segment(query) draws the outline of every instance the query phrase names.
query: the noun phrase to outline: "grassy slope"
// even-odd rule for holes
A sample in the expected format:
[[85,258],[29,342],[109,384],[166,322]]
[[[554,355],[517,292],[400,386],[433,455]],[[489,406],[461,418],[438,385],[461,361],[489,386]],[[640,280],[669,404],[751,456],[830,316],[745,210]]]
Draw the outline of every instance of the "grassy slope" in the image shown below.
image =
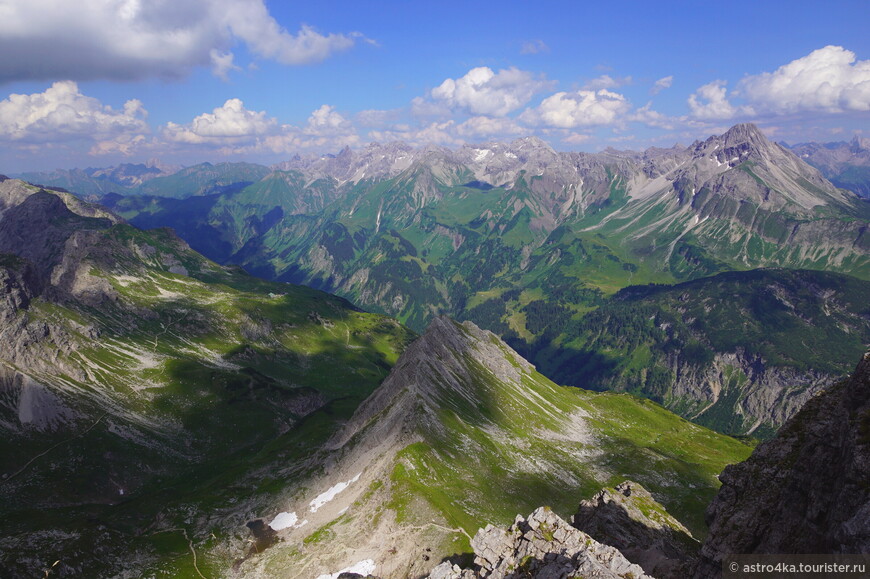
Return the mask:
[[[371,448],[372,438],[385,441],[379,425],[399,419],[407,425],[406,434],[379,451],[389,453],[384,460],[371,462],[359,484],[368,485],[343,509],[336,505],[333,517],[293,532],[285,541],[267,551],[259,562],[243,569],[267,576],[290,577],[296,572],[313,576],[369,556],[378,561],[377,573],[385,577],[414,576],[427,571],[442,558],[470,552],[469,538],[487,524],[504,525],[544,504],[566,517],[575,511],[579,500],[629,478],[642,484],[700,538],[706,533],[702,512],[719,487],[717,475],[725,465],[746,459],[753,446],[690,423],[654,403],[625,394],[597,393],[557,385],[535,371],[525,367],[507,347],[491,336],[506,361],[520,372],[520,381],[496,378],[491,352],[473,346],[446,352],[435,345],[427,376],[406,382],[407,387],[389,398],[391,403],[367,424],[338,455],[337,469],[352,473],[357,467],[344,468],[341,461],[354,456],[354,448]],[[439,363],[449,358],[459,359],[459,365],[448,364],[449,386]],[[349,552],[375,542],[379,554],[369,551]],[[348,553],[336,554],[335,545],[347,545]],[[424,362],[415,360],[410,367],[417,368]],[[396,408],[409,414],[396,417]]]

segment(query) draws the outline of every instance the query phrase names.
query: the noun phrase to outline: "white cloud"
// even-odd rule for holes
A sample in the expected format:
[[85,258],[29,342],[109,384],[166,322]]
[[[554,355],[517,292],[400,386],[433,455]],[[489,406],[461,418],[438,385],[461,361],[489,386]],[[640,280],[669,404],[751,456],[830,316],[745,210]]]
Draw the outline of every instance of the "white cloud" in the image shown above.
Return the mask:
[[223,52],[217,49],[213,49],[210,51],[210,55],[212,66],[212,71],[214,75],[226,81],[230,71],[240,70],[242,69],[234,64],[234,54],[231,52]]
[[470,138],[499,136],[516,135],[524,134],[528,131],[511,119],[500,117],[477,116],[468,119],[456,127],[456,134],[462,137]]
[[545,44],[543,40],[537,39],[538,40],[527,41],[523,42],[520,50],[521,54],[535,54],[546,53],[550,52],[549,47]]
[[181,143],[198,144],[211,142],[217,144],[230,143],[265,135],[277,129],[277,120],[267,117],[265,111],[258,112],[247,110],[240,99],[229,99],[220,107],[213,109],[212,113],[204,113],[198,116],[188,125],[181,125],[169,122],[164,129],[163,133],[168,140]]
[[410,109],[411,115],[417,118],[423,117],[440,118],[447,118],[451,116],[453,112],[450,105],[443,101],[431,101],[419,96],[412,99]]
[[584,143],[592,139],[592,135],[580,133],[571,133],[560,140],[566,143],[576,145]]
[[614,78],[606,74],[601,76],[590,81],[584,85],[584,89],[595,91],[595,90],[616,88],[627,85],[632,83],[632,77],[630,76]]
[[372,140],[385,142],[396,141],[403,141],[415,146],[431,144],[450,145],[461,145],[464,141],[453,136],[455,121],[449,120],[444,122],[435,122],[423,127],[412,127],[405,125],[397,125],[389,130],[377,131],[370,131],[369,136]]
[[533,109],[529,109],[520,116],[520,120],[532,125],[542,125],[558,128],[569,129],[584,126],[588,126],[614,124],[622,120],[622,116],[629,110],[630,105],[623,95],[602,89],[597,91],[581,90],[573,93],[559,92],[543,100],[539,107]]
[[504,116],[527,104],[534,94],[550,87],[552,83],[532,73],[514,68],[504,69],[495,74],[489,67],[479,67],[470,70],[466,75],[457,79],[446,79],[442,84],[431,91],[432,98],[451,107],[464,109],[476,115]]
[[731,104],[726,95],[726,82],[722,80],[716,80],[701,87],[688,97],[688,103],[693,117],[705,120],[723,120],[732,118],[738,114],[739,109]]
[[240,99],[230,99],[210,113],[201,114],[185,125],[170,122],[164,127],[162,134],[165,140],[177,147],[207,148],[220,155],[290,154],[305,150],[334,150],[348,145],[353,146],[359,145],[361,141],[352,123],[329,105],[323,105],[311,113],[303,128],[287,124],[281,125],[264,111],[252,111],[245,108]]
[[125,103],[121,112],[103,104],[98,99],[83,95],[74,81],[56,82],[43,93],[29,94],[12,94],[0,103],[0,140],[22,143],[53,143],[76,140],[103,142],[102,148],[122,151],[143,138],[150,131],[146,122],[147,112],[139,100],[130,100]]
[[673,82],[674,77],[671,75],[659,79],[655,82],[650,90],[650,94],[655,95],[666,89],[671,87]]
[[827,46],[782,66],[772,73],[764,73],[746,78],[739,84],[740,92],[756,112],[768,112],[784,114],[806,111],[818,111],[832,113],[848,111],[870,111],[870,60],[857,61],[855,53],[838,46]]
[[[337,149],[347,145],[354,146],[362,142],[352,122],[336,111],[333,106],[325,104],[310,114],[306,127],[301,132],[305,139],[298,139],[296,144],[306,149],[321,148]],[[285,130],[289,127],[285,126]]]
[[308,120],[308,126],[310,130],[316,133],[320,133],[325,130],[332,132],[339,130],[346,130],[351,127],[351,122],[337,112],[333,106],[324,104],[312,113]]
[[656,111],[652,110],[652,103],[648,102],[645,106],[637,109],[627,117],[627,120],[644,123],[648,126],[658,128],[669,130],[673,130],[681,119],[674,119]]
[[254,55],[290,65],[315,63],[351,47],[362,37],[358,33],[342,34],[322,34],[305,25],[295,35],[288,32],[270,15],[263,0],[79,0],[75,2],[60,2],[56,0],[0,1],[0,82],[19,80],[52,80],[56,78],[130,80],[155,76],[175,78],[188,74],[195,67],[211,65],[219,77],[232,70],[230,48],[241,40]]

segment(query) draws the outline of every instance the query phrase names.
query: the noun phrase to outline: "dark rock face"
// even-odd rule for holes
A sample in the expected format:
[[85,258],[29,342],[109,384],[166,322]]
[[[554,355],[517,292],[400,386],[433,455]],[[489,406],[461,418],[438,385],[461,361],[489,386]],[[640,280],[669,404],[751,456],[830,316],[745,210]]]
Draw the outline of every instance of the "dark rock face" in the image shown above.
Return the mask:
[[747,461],[726,468],[720,476],[723,486],[707,511],[710,533],[703,546],[695,577],[701,579],[721,577],[721,560],[728,554],[771,554],[870,553],[870,404],[870,352],[864,356],[851,378],[833,386],[813,399],[780,430],[776,438],[758,447]]
[[48,192],[39,192],[31,195],[18,205],[7,210],[3,217],[3,227],[0,231],[0,251],[15,254],[35,265],[41,274],[47,276],[53,267],[62,261],[67,240],[77,232],[85,228],[96,229],[104,229],[113,225],[109,219],[98,219],[80,216],[72,212],[58,196]]
[[598,541],[618,548],[628,560],[641,566],[648,574],[661,578],[681,578],[687,576],[700,545],[683,525],[673,517],[639,484],[627,480],[612,489],[603,489],[592,498],[581,502],[572,520],[572,525]]

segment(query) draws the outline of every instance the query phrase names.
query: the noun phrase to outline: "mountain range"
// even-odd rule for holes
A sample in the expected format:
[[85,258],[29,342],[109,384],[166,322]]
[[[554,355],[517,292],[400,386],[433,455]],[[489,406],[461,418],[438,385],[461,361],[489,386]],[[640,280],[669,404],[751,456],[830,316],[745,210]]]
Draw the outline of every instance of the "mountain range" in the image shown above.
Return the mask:
[[[570,572],[610,576],[716,577],[723,555],[736,550],[862,550],[864,529],[849,517],[867,507],[859,473],[865,468],[866,361],[851,380],[834,385],[870,345],[868,205],[750,125],[740,125],[689,147],[595,154],[557,153],[535,138],[449,150],[396,143],[320,157],[298,157],[271,169],[249,164],[209,164],[173,171],[150,165],[80,172],[93,181],[128,180],[124,190],[66,192],[64,185],[0,178],[0,492],[0,565],[12,576],[214,576],[335,578],[342,572],[437,579]],[[812,532],[771,534],[763,529],[808,527]],[[796,510],[831,515],[797,520]],[[756,441],[746,434],[767,439],[746,463]],[[838,456],[824,458],[832,440]]]
[[849,142],[840,142],[820,144],[811,142],[798,144],[790,147],[796,154],[808,163],[820,170],[824,176],[837,186],[854,192],[865,199],[870,197],[870,139],[862,138],[856,136]]
[[545,501],[565,511],[582,495],[630,477],[644,484],[698,536],[704,536],[703,510],[719,486],[715,475],[727,464],[746,458],[752,446],[685,421],[654,403],[623,394],[591,392],[553,384],[492,333],[439,316],[419,339],[390,318],[359,311],[344,300],[311,289],[260,280],[202,258],[169,230],[139,231],[112,213],[69,195],[6,178],[0,184],[0,333],[0,426],[3,430],[0,541],[4,573],[17,578],[45,572],[57,577],[166,576],[321,576],[361,562],[376,561],[379,570],[394,576],[427,572],[442,559],[470,551],[470,536],[486,523],[503,523]]
[[[868,204],[853,194],[837,188],[785,146],[771,142],[753,125],[738,125],[721,135],[683,147],[636,152],[558,153],[536,138],[450,149],[373,144],[360,151],[345,149],[335,156],[293,158],[270,171],[246,164],[202,165],[142,185],[163,195],[111,195],[95,198],[140,228],[171,227],[194,248],[222,264],[238,264],[259,277],[302,284],[343,296],[363,308],[393,316],[419,332],[435,317],[444,313],[494,331],[548,374],[564,383],[593,389],[620,388],[648,396],[687,416],[728,432],[768,436],[820,386],[845,374],[867,340],[867,322],[861,304],[867,283],[806,272],[796,278],[783,269],[824,270],[870,280],[870,239],[867,234]],[[679,309],[698,311],[713,298],[723,312],[758,312],[762,306],[752,274],[716,275],[774,267],[767,277],[780,313],[753,317],[753,327],[731,327],[731,337],[723,342],[713,325],[683,324]],[[655,299],[624,299],[615,293],[628,285],[687,282],[686,305],[666,306]],[[618,334],[647,323],[637,318],[638,307],[661,319],[626,343]],[[821,330],[831,335],[832,356],[813,356],[813,336]],[[788,355],[772,355],[760,335],[782,335]],[[611,332],[593,339],[589,325],[607,311]],[[812,314],[785,305],[814,293]],[[831,308],[845,314],[844,322],[821,329]],[[788,385],[804,384],[799,392]]]

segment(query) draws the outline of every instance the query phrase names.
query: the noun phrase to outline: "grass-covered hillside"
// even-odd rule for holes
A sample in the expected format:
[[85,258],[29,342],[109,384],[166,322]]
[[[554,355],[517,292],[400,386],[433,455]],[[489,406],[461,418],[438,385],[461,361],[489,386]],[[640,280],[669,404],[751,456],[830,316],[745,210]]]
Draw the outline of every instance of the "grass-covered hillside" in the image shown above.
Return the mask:
[[[306,288],[262,281],[204,259],[168,230],[143,231],[117,221],[80,215],[75,200],[10,181],[0,184],[6,208],[0,226],[18,237],[3,235],[0,267],[0,428],[4,434],[0,456],[0,565],[12,578],[39,575],[57,560],[52,577],[108,577],[124,572],[140,575],[143,569],[190,556],[188,541],[233,544],[236,556],[242,557],[255,507],[293,481],[270,481],[263,472],[310,456],[381,382],[413,335],[392,320],[359,311],[346,301]],[[41,209],[46,225],[31,232],[15,219],[33,215]],[[46,239],[37,248],[27,235]],[[187,562],[182,577],[195,574]],[[27,259],[29,255],[42,256],[38,264]]]
[[[716,476],[726,464],[742,461],[751,451],[751,445],[692,424],[654,403],[627,394],[599,393],[553,384],[495,336],[469,323],[461,324],[440,317],[400,358],[389,377],[326,447],[323,471],[313,473],[303,488],[287,488],[286,497],[264,521],[276,525],[278,543],[240,567],[242,574],[258,577],[316,577],[370,561],[376,575],[384,577],[423,576],[446,556],[468,557],[471,537],[486,524],[509,525],[518,515],[546,504],[565,517],[576,511],[578,501],[627,478],[640,482],[700,539],[706,533],[702,512],[720,484]],[[338,489],[323,504],[323,489]]]

